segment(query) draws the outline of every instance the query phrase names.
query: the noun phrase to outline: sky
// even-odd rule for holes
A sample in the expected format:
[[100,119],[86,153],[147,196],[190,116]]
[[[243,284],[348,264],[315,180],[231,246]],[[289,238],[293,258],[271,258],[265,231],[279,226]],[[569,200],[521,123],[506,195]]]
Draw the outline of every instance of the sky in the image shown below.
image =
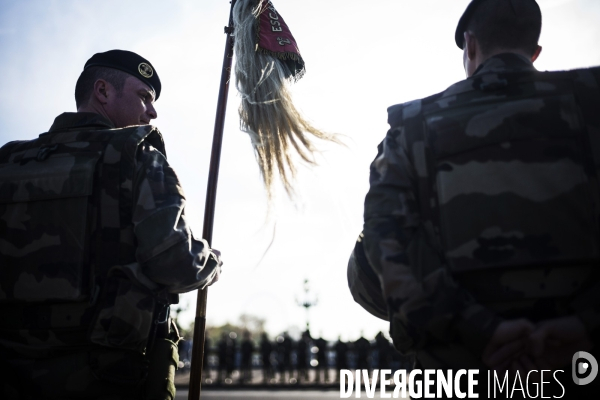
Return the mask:
[[[454,44],[454,29],[469,0],[272,0],[295,36],[307,67],[306,76],[291,88],[297,107],[320,129],[339,134],[345,145],[319,144],[318,167],[301,167],[295,186],[297,196],[292,201],[280,189],[270,210],[248,135],[240,131],[237,110],[240,101],[233,84],[230,88],[218,190],[213,246],[222,252],[224,263],[220,281],[209,289],[207,317],[208,325],[235,324],[243,313],[265,318],[268,333],[275,336],[286,330],[296,331],[305,325],[305,311],[296,302],[303,300],[303,283],[306,278],[319,303],[310,310],[311,333],[330,339],[356,340],[362,333],[371,339],[378,331],[388,332],[388,323],[371,316],[353,301],[347,286],[346,271],[348,258],[362,227],[363,201],[368,188],[368,169],[387,130],[386,107],[434,94],[463,79],[462,53]],[[46,131],[60,112],[75,111],[74,86],[86,60],[95,53],[117,48],[133,51],[150,60],[162,80],[162,93],[155,105],[159,116],[153,122],[164,135],[169,162],[177,172],[186,194],[188,219],[197,236],[201,234],[210,153],[225,36],[222,29],[228,22],[229,4],[228,0],[143,0],[0,0],[0,143],[33,138]],[[538,0],[543,14],[542,53],[535,65],[540,70],[562,70],[600,65],[600,0]],[[186,325],[195,317],[196,291],[181,297],[180,322]]]

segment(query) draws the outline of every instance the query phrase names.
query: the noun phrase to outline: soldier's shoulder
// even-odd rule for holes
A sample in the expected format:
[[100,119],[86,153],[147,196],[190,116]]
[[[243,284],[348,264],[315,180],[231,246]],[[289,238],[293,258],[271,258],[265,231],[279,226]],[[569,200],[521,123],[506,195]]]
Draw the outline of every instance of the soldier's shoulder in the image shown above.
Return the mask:
[[3,148],[10,147],[29,142],[29,140],[13,140],[15,141],[10,141],[1,146],[0,147],[1,148]]
[[143,141],[139,146],[137,150],[136,157],[136,161],[139,163],[145,163],[152,162],[150,163],[168,164],[166,156],[161,149],[155,146],[152,142],[148,141]]
[[119,128],[113,128],[105,130],[109,131],[115,134],[119,134],[136,138],[139,140],[146,140],[154,136],[159,136],[162,140],[162,135],[156,126],[152,125],[135,125]]
[[593,73],[594,75],[599,76],[600,76],[600,66],[593,66],[595,67],[586,68],[584,69]]
[[583,87],[598,91],[600,87],[600,66],[594,66],[596,67],[591,67],[557,71],[542,71],[535,74],[536,80],[550,80],[548,81],[567,79],[583,85]]
[[144,162],[150,158],[154,158],[166,162],[166,152],[163,138],[158,128],[152,125],[141,125],[115,129],[114,131],[123,135],[135,149],[135,157],[137,162]]
[[569,70],[549,71],[544,71],[541,73],[562,74],[570,74],[587,73],[591,73],[596,75],[600,73],[600,66],[594,66],[590,67],[578,68]]
[[148,151],[157,152],[165,159],[165,163],[167,157],[164,140],[162,135],[158,128],[152,125],[139,126],[140,132],[140,136],[143,140],[144,148],[148,150]]
[[388,123],[392,128],[401,125],[402,123],[410,118],[418,117],[422,112],[424,107],[433,104],[437,101],[444,95],[445,91],[423,98],[410,101],[390,106],[387,110],[388,114]]
[[[576,79],[590,87],[590,89],[599,90],[600,84],[600,66],[594,66],[596,67],[582,68],[573,70],[569,72],[575,75]],[[592,75],[595,81],[596,82],[592,82],[590,78]]]
[[8,157],[16,152],[20,151],[30,143],[33,142],[30,140],[17,140],[8,142],[0,147],[0,162],[4,161],[5,162]]
[[26,140],[16,140],[14,141],[10,141],[1,146],[0,147],[0,151],[9,151],[13,150],[18,147],[28,143],[32,141]]

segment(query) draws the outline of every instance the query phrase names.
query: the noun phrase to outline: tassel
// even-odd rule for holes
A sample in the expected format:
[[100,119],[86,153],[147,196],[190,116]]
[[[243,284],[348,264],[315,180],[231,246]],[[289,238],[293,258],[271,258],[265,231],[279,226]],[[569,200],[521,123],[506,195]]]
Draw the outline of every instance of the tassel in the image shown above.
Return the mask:
[[293,196],[293,183],[297,170],[294,161],[295,155],[308,164],[315,164],[314,155],[317,149],[313,142],[315,138],[340,143],[336,136],[322,131],[312,125],[294,106],[288,85],[291,81],[299,79],[304,74],[304,63],[295,42],[283,20],[273,7],[271,2],[266,0],[238,0],[233,10],[236,60],[235,71],[236,85],[241,97],[241,104],[239,108],[240,129],[249,134],[269,199],[272,199],[274,178],[278,174],[288,195]]

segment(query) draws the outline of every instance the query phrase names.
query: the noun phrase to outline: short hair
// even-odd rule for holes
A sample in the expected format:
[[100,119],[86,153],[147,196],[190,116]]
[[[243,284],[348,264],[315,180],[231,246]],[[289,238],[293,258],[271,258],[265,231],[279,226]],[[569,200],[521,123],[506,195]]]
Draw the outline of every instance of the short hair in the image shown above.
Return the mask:
[[118,95],[121,94],[126,80],[130,75],[122,71],[113,68],[103,67],[89,67],[82,72],[77,81],[75,88],[75,94],[76,108],[86,105],[89,100],[92,93],[95,82],[99,79],[103,79],[112,85],[116,90]]
[[483,54],[487,54],[496,49],[519,49],[533,55],[537,49],[542,23],[540,8],[535,1],[524,1],[506,0],[504,1],[485,1],[476,8],[467,25],[467,31],[471,31],[478,41]]

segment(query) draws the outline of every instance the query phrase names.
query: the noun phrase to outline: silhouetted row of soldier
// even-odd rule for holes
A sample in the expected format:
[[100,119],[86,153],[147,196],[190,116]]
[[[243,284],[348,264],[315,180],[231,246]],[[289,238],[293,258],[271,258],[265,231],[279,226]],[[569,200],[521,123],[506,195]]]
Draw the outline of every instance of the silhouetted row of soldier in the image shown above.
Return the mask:
[[[219,341],[213,346],[208,338],[205,345],[204,378],[207,383],[323,383],[339,380],[339,369],[389,369],[393,371],[399,369],[412,369],[412,358],[402,355],[396,351],[386,337],[380,332],[372,342],[362,336],[354,342],[345,342],[340,339],[331,343],[322,338],[312,338],[309,331],[303,332],[301,338],[295,342],[286,332],[279,336],[272,342],[264,332],[258,342],[254,341],[249,332],[245,331],[241,340],[237,340],[237,333],[223,333]],[[191,354],[191,345],[184,341],[180,348],[180,358],[184,367],[188,365]],[[332,372],[335,377],[331,379]]]

